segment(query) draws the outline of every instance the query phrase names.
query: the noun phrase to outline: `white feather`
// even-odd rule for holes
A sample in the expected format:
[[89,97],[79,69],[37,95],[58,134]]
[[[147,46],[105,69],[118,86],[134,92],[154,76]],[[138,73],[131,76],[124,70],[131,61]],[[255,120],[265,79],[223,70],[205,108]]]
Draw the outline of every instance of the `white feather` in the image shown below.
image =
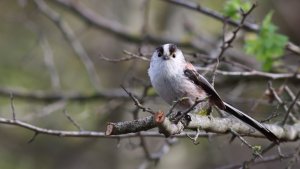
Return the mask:
[[[164,52],[161,57],[158,57],[158,52],[156,51],[153,53],[150,64],[150,69],[149,67],[148,72],[152,85],[160,97],[161,97],[169,104],[173,104],[173,102],[183,97],[189,97],[191,101],[195,101],[196,97],[200,97],[199,88],[193,83],[184,75],[184,71],[187,63],[181,51],[182,50],[177,49],[175,53],[175,58],[173,58],[169,52],[170,43],[163,45]],[[171,57],[167,60],[164,60],[162,56],[167,56]],[[180,107],[179,105],[178,109],[185,109],[189,107]],[[206,97],[205,95],[201,97]]]

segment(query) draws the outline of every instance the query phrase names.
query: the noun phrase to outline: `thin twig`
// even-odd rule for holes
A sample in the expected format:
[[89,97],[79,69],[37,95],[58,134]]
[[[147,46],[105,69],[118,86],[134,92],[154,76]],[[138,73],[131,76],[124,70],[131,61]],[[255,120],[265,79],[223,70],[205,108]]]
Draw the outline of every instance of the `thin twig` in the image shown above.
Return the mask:
[[214,86],[216,74],[216,71],[219,65],[221,57],[225,51],[226,49],[225,47],[226,43],[225,39],[226,29],[226,23],[227,25],[226,21],[228,20],[225,19],[223,24],[223,28],[222,31],[223,29],[222,39],[222,43],[221,50],[218,57],[216,58],[216,62],[213,68],[212,73],[212,77],[211,82],[212,86]]
[[82,127],[80,127],[80,125],[68,114],[66,110],[64,110],[63,113],[67,118],[79,131],[83,131]]
[[100,85],[99,84],[100,81],[96,70],[93,62],[79,40],[77,38],[71,27],[68,23],[63,20],[62,19],[60,14],[54,10],[50,8],[44,0],[34,0],[35,3],[39,10],[57,26],[64,36],[66,40],[70,45],[74,51],[81,60],[85,67],[89,77],[91,83],[95,89],[99,90]]
[[234,130],[230,129],[230,131],[234,136],[235,137],[239,138],[239,140],[247,146],[253,153],[253,154],[258,156],[262,158],[263,158],[261,154],[257,151],[255,150],[254,146],[253,146],[249,143],[240,135],[236,132]]
[[60,101],[53,102],[49,104],[44,106],[39,112],[39,113],[28,114],[22,117],[22,119],[26,121],[30,121],[34,119],[47,116],[53,113],[58,111],[59,110],[63,110],[63,109],[66,105],[67,104],[65,100],[58,100]]
[[247,12],[241,11],[242,18],[240,22],[236,28],[232,31],[232,33],[231,37],[227,40],[224,39],[226,38],[225,36],[226,32],[227,18],[224,19],[223,26],[223,40],[220,53],[216,59],[216,61],[215,65],[213,69],[212,76],[212,85],[214,85],[214,83],[216,75],[216,71],[219,65],[221,59],[222,59],[225,52],[228,48],[232,47],[232,43],[235,39],[239,31],[243,26],[247,17],[256,7],[257,6],[255,2]]
[[200,130],[201,129],[197,128],[196,133],[197,134],[193,137],[187,134],[186,136],[192,140],[194,145],[198,145],[200,143],[196,140],[199,138]]
[[32,143],[37,137],[39,134],[39,132],[35,132],[31,139],[28,141],[28,143]]
[[[248,161],[244,161],[243,164],[240,165],[242,168],[247,167],[252,164],[254,164],[257,159],[261,156],[259,156],[255,154],[254,154],[253,158]],[[260,154],[263,155],[275,147],[277,144],[273,142],[274,143],[272,143],[268,146],[262,150]]]
[[139,131],[139,136],[141,144],[141,146],[148,160],[156,160],[154,159],[153,159],[149,150],[147,146],[147,144],[145,138],[146,137],[143,137],[140,133]]
[[276,111],[269,116],[263,120],[259,121],[262,123],[267,122],[274,118],[279,116],[281,113],[278,112],[278,110],[280,106],[281,105],[277,105],[276,110]]
[[116,99],[127,100],[130,98],[129,97],[121,92],[119,92],[123,89],[109,90],[101,92],[96,92],[88,94],[86,93],[71,92],[68,93],[64,92],[56,93],[44,91],[20,91],[22,90],[4,88],[0,87],[0,95],[5,96],[9,96],[9,98],[12,92],[14,97],[19,99],[23,99],[27,101],[37,101],[50,102],[63,100],[78,101],[86,101],[95,100],[100,99],[98,100],[105,99]]
[[54,90],[58,91],[61,87],[59,75],[55,65],[54,60],[53,52],[47,39],[45,36],[42,36],[41,40],[40,45],[43,51],[44,55],[44,62],[46,66],[48,69],[50,75],[52,87]]
[[150,0],[144,0],[142,4],[143,8],[142,6],[143,10],[142,8],[143,14],[143,22],[140,33],[141,35],[141,41],[138,46],[139,55],[140,54],[142,53],[142,49],[144,44],[147,43],[147,39],[149,31],[148,32],[149,27],[149,23],[150,7]]
[[295,98],[291,104],[290,105],[286,113],[283,122],[282,120],[282,125],[284,125],[287,121],[287,120],[291,113],[291,111],[293,108],[295,104],[300,96],[300,92],[299,90]]
[[196,99],[193,105],[183,112],[182,113],[182,114],[176,117],[174,121],[175,125],[176,124],[184,117],[190,112],[200,103],[208,100],[209,96],[207,97],[202,99],[196,98]]
[[115,59],[106,57],[101,54],[99,55],[102,57],[99,57],[103,60],[110,62],[118,62],[129,61],[133,60],[138,59],[145,61],[150,61],[149,58],[148,58],[143,55],[138,55],[125,50],[122,52],[127,55],[129,56],[127,56]]
[[174,109],[175,109],[178,104],[179,103],[190,98],[187,97],[183,97],[179,99],[174,102],[166,115],[166,117],[167,117],[172,114]]
[[137,107],[145,112],[147,112],[151,114],[155,114],[155,112],[150,108],[148,108],[144,107],[134,95],[128,91],[127,90],[124,86],[121,86],[121,87],[128,95],[133,101]]
[[146,61],[150,61],[149,57],[151,57],[151,55],[146,55],[142,54],[138,55],[133,53],[126,50],[123,50],[123,53],[130,56],[134,58],[140,59]]
[[[272,162],[282,160],[292,158],[294,153],[288,153],[283,155],[276,155],[264,156],[264,157],[262,160],[261,158],[254,160],[253,164],[252,162],[253,167],[255,165],[264,164],[270,162]],[[242,165],[240,164],[229,164],[231,165],[220,167],[216,168],[218,169],[234,169],[242,167]]]
[[293,157],[289,162],[288,167],[287,165],[286,169],[292,169],[293,165],[299,160],[300,150],[300,145],[298,145],[293,155]]
[[13,93],[10,93],[10,99],[12,114],[12,118],[15,122],[16,118],[16,117],[14,105],[14,98]]
[[223,57],[222,62],[225,63],[226,63],[232,66],[243,69],[243,70],[250,71],[250,72],[254,70],[254,69],[250,67],[239,62],[237,62],[227,57]]
[[[132,112],[134,120],[138,120],[138,114],[144,101],[144,99],[147,95],[148,90],[150,86],[146,85],[144,88],[144,89],[140,98],[140,103],[137,98],[136,98],[122,86],[123,90],[132,98],[135,103],[136,107],[137,106]],[[148,160],[158,160],[154,158],[153,159],[151,152],[150,154],[150,150],[148,149],[146,141],[144,137],[141,133],[142,132],[138,132],[138,135],[140,139],[141,145],[142,148]]]
[[[216,73],[222,75],[226,76],[237,77],[241,78],[246,77],[266,78],[274,80],[283,79],[294,79],[299,80],[300,78],[300,74],[295,75],[294,73],[273,73],[263,72],[255,70],[249,71],[228,71],[216,70]],[[205,68],[197,66],[196,68],[197,70],[206,71],[212,71],[212,69],[210,68]]]
[[[162,0],[176,5],[182,6],[182,7],[196,11],[213,18],[218,21],[225,22],[223,21],[227,18],[226,17],[219,13],[211,9],[207,8],[206,8],[195,2],[190,1],[186,0]],[[242,28],[248,31],[258,32],[260,31],[260,27],[256,24],[250,23],[245,23]],[[296,45],[291,42],[288,42],[286,45],[286,49],[290,50],[291,51],[296,54],[300,55],[300,47]],[[236,26],[240,25],[238,24],[240,23],[231,19],[228,19],[228,23],[231,25]]]
[[[286,112],[288,112],[288,108],[289,109],[287,106],[278,95],[274,88],[273,89],[272,84],[270,80],[268,83],[268,88],[272,96],[276,99],[279,104],[283,106]],[[297,118],[293,115],[294,114],[288,113],[288,117],[289,117],[291,118],[293,122],[297,122]]]
[[[296,96],[294,94],[291,90],[286,84],[284,87],[284,89],[289,96],[290,96],[292,100],[294,100]],[[297,101],[296,103],[299,108],[300,108],[300,101]]]

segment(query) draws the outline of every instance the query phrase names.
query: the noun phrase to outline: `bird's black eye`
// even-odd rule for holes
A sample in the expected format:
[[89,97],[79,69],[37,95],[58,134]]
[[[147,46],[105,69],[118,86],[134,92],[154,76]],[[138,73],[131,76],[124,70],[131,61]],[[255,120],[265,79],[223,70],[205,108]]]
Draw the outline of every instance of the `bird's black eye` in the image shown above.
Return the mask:
[[172,57],[175,58],[176,56],[175,52],[173,55],[172,53]]
[[159,57],[161,57],[164,52],[163,46],[159,46],[161,47],[156,48],[158,58]]
[[185,118],[189,123],[191,120],[191,116],[190,115],[186,115]]

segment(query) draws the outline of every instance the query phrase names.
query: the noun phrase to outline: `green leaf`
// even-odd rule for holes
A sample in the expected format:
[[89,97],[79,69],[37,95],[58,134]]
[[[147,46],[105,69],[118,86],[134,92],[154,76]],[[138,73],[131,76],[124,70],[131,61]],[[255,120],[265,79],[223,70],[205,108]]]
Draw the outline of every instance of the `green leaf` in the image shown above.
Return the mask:
[[262,151],[262,147],[260,145],[256,145],[252,147],[253,152],[256,154],[260,154]]
[[231,18],[235,20],[237,20],[241,19],[241,17],[240,10],[247,11],[251,8],[251,3],[247,0],[227,0],[224,7],[223,11],[224,15]]
[[197,114],[201,116],[207,116],[209,113],[207,109],[201,109]]
[[259,33],[250,39],[246,39],[245,44],[245,49],[246,53],[256,56],[257,59],[263,63],[263,69],[267,71],[271,70],[274,60],[274,59],[279,57],[283,55],[284,53],[284,47],[288,41],[288,39],[286,36],[276,33],[276,32],[278,28],[273,24],[271,20],[272,18],[273,12],[269,12],[265,17],[262,23],[261,28]]

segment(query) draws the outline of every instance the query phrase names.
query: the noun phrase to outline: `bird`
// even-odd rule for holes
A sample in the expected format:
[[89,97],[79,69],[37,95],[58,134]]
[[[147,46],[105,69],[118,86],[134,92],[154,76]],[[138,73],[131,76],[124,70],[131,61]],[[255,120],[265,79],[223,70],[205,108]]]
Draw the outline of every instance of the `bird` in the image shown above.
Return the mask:
[[[253,118],[227,103],[223,101],[217,92],[211,84],[207,81],[205,77],[198,73],[193,65],[186,60],[181,50],[174,44],[165,44],[156,48],[151,58],[150,65],[148,72],[150,79],[152,85],[157,94],[165,101],[172,106],[174,102],[178,101],[176,108],[179,111],[183,111],[188,109],[195,103],[196,99],[203,99],[207,98],[208,101],[199,103],[195,108],[196,110],[200,110],[206,107],[216,106],[220,109],[234,116],[257,130],[263,134],[268,139],[273,142],[278,142],[277,136],[262,124]],[[189,98],[187,99],[178,100],[182,98]]]

